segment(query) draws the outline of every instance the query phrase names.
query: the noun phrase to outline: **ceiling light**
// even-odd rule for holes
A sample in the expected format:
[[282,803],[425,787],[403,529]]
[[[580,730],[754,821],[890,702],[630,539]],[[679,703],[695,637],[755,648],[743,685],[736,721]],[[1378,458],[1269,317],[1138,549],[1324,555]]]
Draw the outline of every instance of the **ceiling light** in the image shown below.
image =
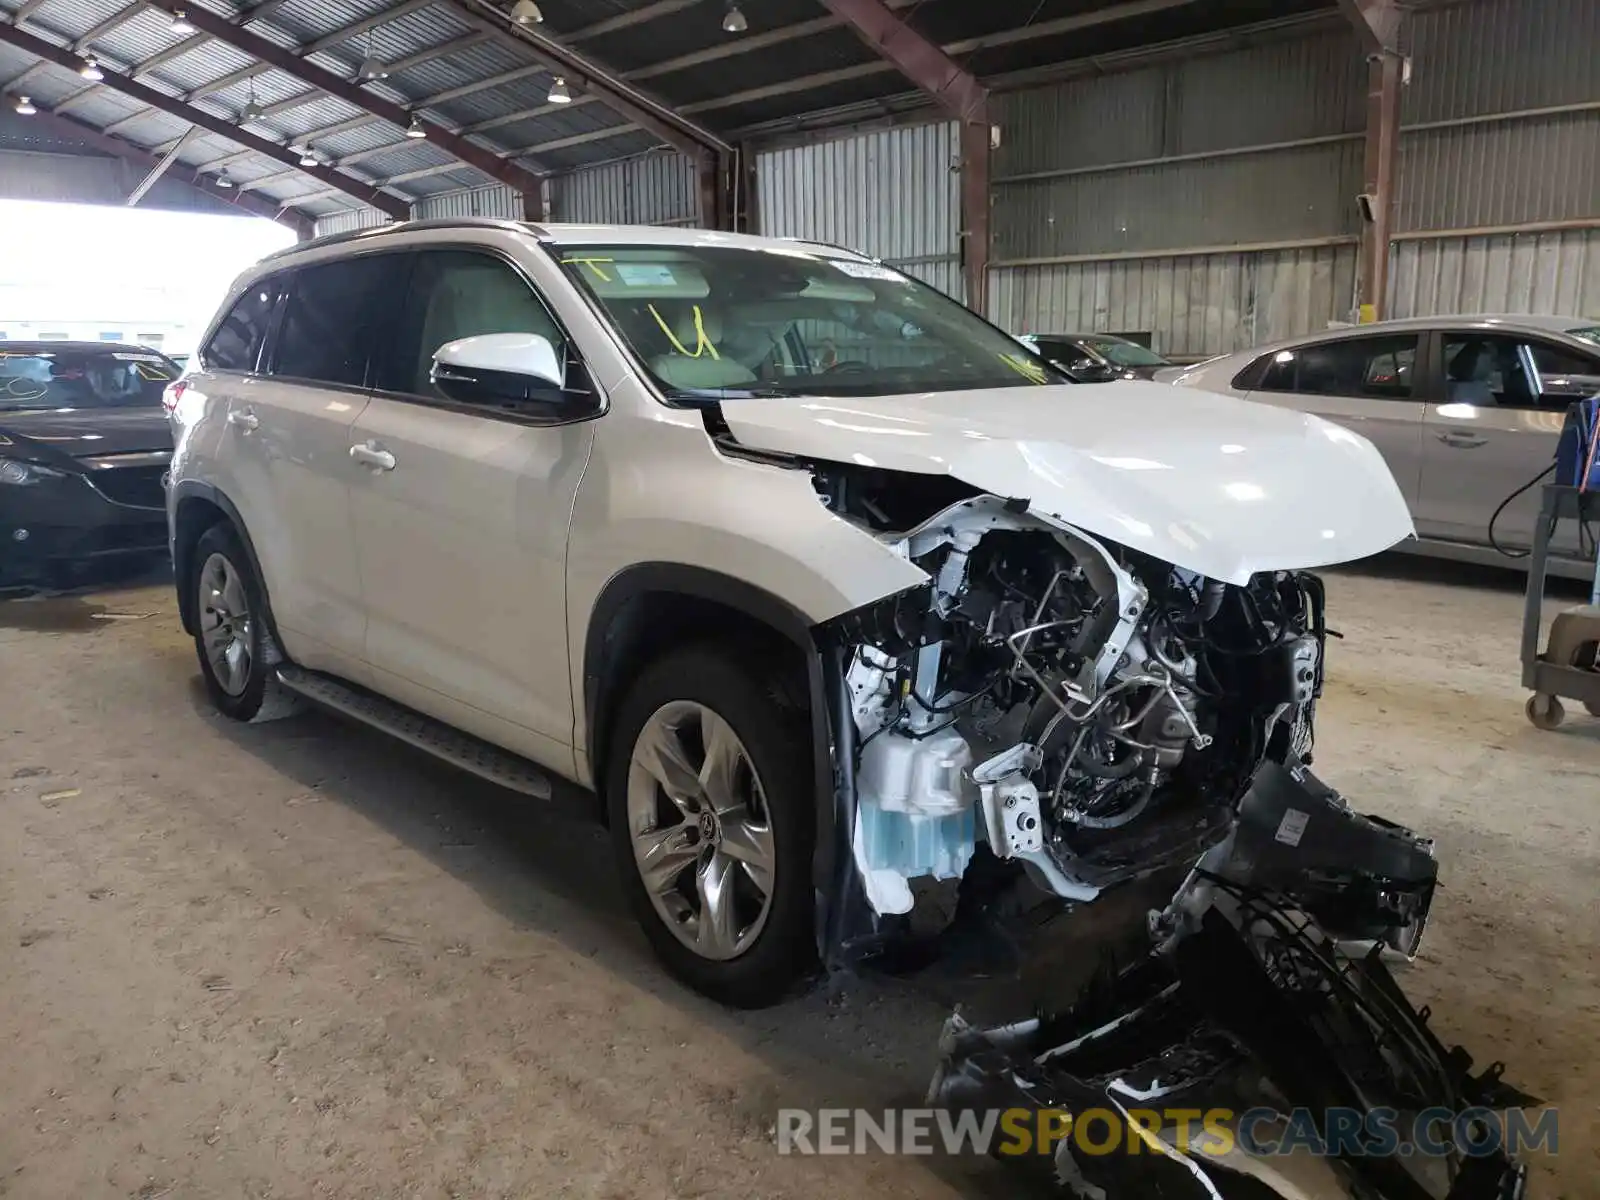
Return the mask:
[[423,139],[428,136],[427,132],[422,124],[419,116],[413,115],[409,124],[405,131],[405,136],[414,139]]
[[104,75],[95,57],[89,56],[79,70],[79,74],[85,79],[95,82],[103,81]]
[[215,182],[217,187],[223,189],[230,189],[235,187],[226,167],[219,171]]
[[320,165],[320,161],[310,147],[298,152],[300,156],[299,161],[299,165],[303,167],[315,167]]
[[572,95],[563,77],[556,76],[547,95],[547,101],[552,104],[567,104],[572,102]]
[[366,82],[382,80],[388,78],[389,72],[386,64],[373,53],[372,33],[369,31],[367,39],[366,53],[358,69],[357,77],[359,81]]
[[29,97],[25,95],[19,95],[16,100],[15,107],[15,111],[20,115],[32,115],[36,114],[38,110]]
[[528,26],[542,23],[544,19],[540,6],[532,0],[517,0],[510,13],[511,22],[517,25]]
[[173,17],[168,29],[171,33],[179,35],[190,35],[196,33],[196,28],[190,23],[184,10],[180,9],[173,11]]
[[742,33],[748,29],[748,21],[737,3],[730,3],[726,11],[722,23],[722,29],[729,33]]
[[260,103],[255,93],[252,80],[248,101],[241,112],[240,122],[245,123],[258,120],[265,116],[265,109]]

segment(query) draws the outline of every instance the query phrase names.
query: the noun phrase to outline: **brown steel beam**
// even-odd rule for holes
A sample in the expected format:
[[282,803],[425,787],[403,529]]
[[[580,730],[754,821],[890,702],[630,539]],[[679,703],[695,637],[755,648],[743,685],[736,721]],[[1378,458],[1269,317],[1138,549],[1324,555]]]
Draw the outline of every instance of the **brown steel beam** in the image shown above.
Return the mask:
[[992,128],[989,113],[989,92],[977,78],[950,58],[943,49],[912,29],[881,0],[822,0],[824,7],[851,26],[863,41],[955,119],[960,126],[961,189],[964,230],[963,255],[968,306],[980,313],[986,311],[988,265],[990,250],[990,167]]
[[[153,0],[153,6],[173,13],[183,8],[190,22],[202,32],[312,86],[403,129],[411,123],[414,114],[393,101],[387,100],[328,70],[300,58],[291,51],[249,31],[237,27],[219,15],[202,8],[185,7],[183,0]],[[440,125],[417,118],[431,140],[438,147],[472,167],[515,190],[524,191],[538,187],[539,176],[500,157],[492,151],[464,139]]]
[[[127,141],[106,135],[88,123],[41,108],[33,118],[60,133],[133,165],[149,170],[161,165],[162,157]],[[248,195],[238,195],[215,191],[205,191],[207,195],[245,211],[286,225],[302,237],[308,236],[315,222],[307,215],[282,208],[272,201]]]
[[486,0],[441,0],[449,10],[474,26],[542,61],[552,73],[563,76],[570,86],[594,93],[608,108],[686,154],[697,157],[701,152],[730,153],[733,147],[710,129],[683,116],[680,111],[645,94],[608,69],[533,28],[511,25],[508,16]]
[[[102,65],[105,77],[102,86],[264,155],[294,167],[359,200],[400,219],[409,218],[409,205],[351,176],[324,167],[299,167],[299,157],[284,147],[241,129],[224,119],[190,105]],[[71,49],[48,42],[12,25],[0,23],[0,40],[39,58],[75,72],[82,61]]]
[[1369,57],[1368,107],[1364,159],[1364,186],[1361,265],[1358,293],[1359,320],[1364,323],[1383,319],[1387,304],[1388,276],[1399,167],[1400,117],[1404,59],[1395,53],[1379,53]]
[[1356,32],[1367,59],[1369,79],[1364,154],[1364,190],[1361,198],[1362,234],[1358,288],[1358,319],[1364,323],[1383,319],[1387,303],[1388,276],[1399,165],[1401,91],[1407,78],[1406,61],[1399,51],[1401,12],[1394,0],[1339,0],[1339,7]]
[[1394,0],[1338,0],[1339,7],[1355,29],[1367,53],[1397,53],[1401,18],[1401,12]]

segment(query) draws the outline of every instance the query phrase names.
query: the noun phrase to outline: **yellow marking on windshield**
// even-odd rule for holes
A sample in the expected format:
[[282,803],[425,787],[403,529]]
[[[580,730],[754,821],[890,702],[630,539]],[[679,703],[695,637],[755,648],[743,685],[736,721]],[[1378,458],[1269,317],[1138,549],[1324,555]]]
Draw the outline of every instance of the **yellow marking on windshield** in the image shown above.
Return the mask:
[[170,382],[173,377],[169,375],[159,366],[135,361],[134,366],[137,373],[146,381],[159,382]]
[[676,336],[660,313],[653,304],[648,304],[647,308],[678,353],[686,357],[699,358],[704,353],[708,353],[713,360],[720,360],[720,356],[711,340],[705,332],[702,312],[698,305],[693,306],[694,327],[697,335],[697,343],[694,351],[690,352]]
[[1048,377],[1043,367],[1036,363],[1017,356],[1001,353],[998,357],[1024,377],[1036,384],[1043,385],[1047,383]]
[[602,257],[575,256],[561,259],[562,264],[580,264],[586,266],[600,282],[612,283],[612,276],[604,269],[602,264],[614,264],[616,259],[608,257]]

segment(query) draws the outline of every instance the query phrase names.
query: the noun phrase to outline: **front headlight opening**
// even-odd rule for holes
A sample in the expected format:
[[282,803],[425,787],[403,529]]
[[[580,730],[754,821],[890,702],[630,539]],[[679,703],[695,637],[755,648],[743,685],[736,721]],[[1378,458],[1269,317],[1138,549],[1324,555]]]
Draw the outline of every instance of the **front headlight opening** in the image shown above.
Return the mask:
[[0,485],[21,486],[35,485],[45,480],[63,478],[63,473],[52,468],[39,464],[9,459],[0,459]]

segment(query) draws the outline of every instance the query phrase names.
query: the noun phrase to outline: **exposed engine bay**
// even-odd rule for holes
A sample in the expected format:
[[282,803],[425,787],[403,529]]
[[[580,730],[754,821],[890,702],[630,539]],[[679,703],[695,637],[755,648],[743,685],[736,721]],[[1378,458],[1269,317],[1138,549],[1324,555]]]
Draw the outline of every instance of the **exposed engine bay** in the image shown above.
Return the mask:
[[[1388,973],[1384,958],[1411,959],[1422,936],[1438,875],[1430,840],[1358,811],[1308,770],[1328,633],[1322,580],[1306,571],[1261,571],[1242,584],[1209,579],[1083,531],[1024,502],[976,493],[953,479],[809,464],[823,504],[923,570],[929,583],[845,615],[822,631],[836,799],[831,855],[819,869],[821,952],[830,965],[865,957],[915,904],[914,879],[967,879],[980,855],[1022,870],[1043,893],[1068,906],[1164,868],[1189,871],[1167,905],[1149,913],[1147,951],[1133,964],[1107,968],[1076,1000],[999,1027],[979,1030],[957,1013],[946,1027],[929,1100],[957,1109],[1120,1110],[1151,1104],[1208,1110],[1366,1114],[1534,1104],[1501,1081],[1499,1063],[1475,1075],[1463,1049],[1446,1050]],[[1067,1141],[1044,1165],[1053,1181],[1078,1200],[1130,1195],[1208,1200],[1327,1195],[1390,1200],[1521,1200],[1527,1171],[1503,1153],[1412,1160],[1410,1144],[1396,1153],[1324,1153],[1310,1165],[1327,1191],[1307,1187],[1280,1163],[1237,1154],[1225,1162],[1190,1154],[1170,1130],[1153,1129],[1145,1152],[1080,1159]]]
[[912,906],[910,879],[960,877],[981,842],[999,858],[1018,860],[1045,891],[1068,901],[1091,901],[1102,889],[1177,861],[1192,861],[1229,831],[1235,804],[1269,751],[1308,758],[1325,634],[1322,583],[1307,572],[1264,573],[1243,587],[1210,580],[1113,545],[989,495],[963,499],[901,534],[861,477],[819,475],[819,488],[836,513],[862,522],[930,576],[931,584],[853,616],[846,676],[859,750],[855,779],[858,807],[852,847],[872,906],[878,914],[905,913]]

